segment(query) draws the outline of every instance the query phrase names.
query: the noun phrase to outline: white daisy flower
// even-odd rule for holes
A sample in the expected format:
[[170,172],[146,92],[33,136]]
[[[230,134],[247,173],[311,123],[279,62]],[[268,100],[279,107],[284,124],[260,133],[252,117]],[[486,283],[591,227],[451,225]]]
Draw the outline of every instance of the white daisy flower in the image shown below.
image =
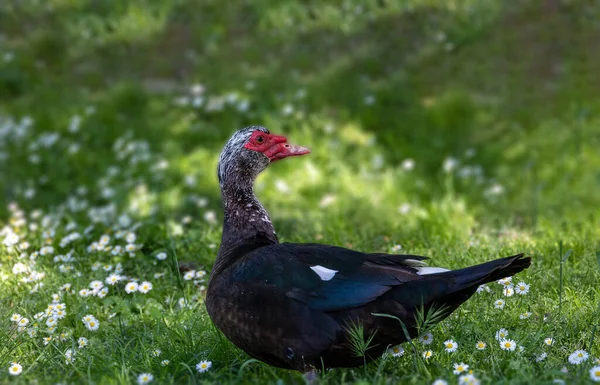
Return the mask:
[[120,275],[116,274],[110,274],[105,280],[106,283],[110,285],[114,285],[115,284],[121,279]]
[[458,348],[458,343],[453,340],[449,339],[451,340],[446,340],[444,343],[444,345],[446,352],[451,352],[449,353],[455,352]]
[[433,337],[432,333],[428,332],[419,337],[419,340],[422,344],[427,345],[431,344],[433,341]]
[[98,330],[99,326],[99,320],[98,322],[95,318],[94,320],[92,320],[87,323],[85,323],[86,328],[91,331],[95,331]]
[[25,327],[29,324],[29,320],[27,318],[23,317],[17,322],[17,325],[20,327]]
[[65,352],[65,363],[68,364],[73,363],[75,359],[75,357],[74,357],[76,353],[71,349],[67,349]]
[[157,260],[161,260],[161,261],[166,259],[167,258],[167,254],[165,252],[161,252],[157,254],[156,257]]
[[23,317],[19,314],[18,313],[14,313],[11,317],[10,319],[11,321],[16,323],[20,321]]
[[589,372],[590,375],[590,379],[595,382],[600,382],[600,366],[595,366],[591,368]]
[[51,316],[46,319],[46,324],[48,327],[52,327],[56,325],[58,321],[58,318],[54,316]]
[[544,344],[548,346],[552,346],[554,343],[554,339],[552,338],[547,338],[544,340]]
[[82,297],[87,297],[91,295],[92,293],[92,291],[91,291],[86,288],[79,290],[79,295]]
[[459,375],[460,373],[468,371],[469,365],[462,363],[456,363],[452,366],[454,367],[453,373],[456,375]]
[[95,292],[99,291],[104,285],[101,281],[95,280],[96,281],[92,281],[89,286]]
[[569,355],[568,359],[569,363],[576,365],[578,365],[588,360],[589,356],[589,355],[586,351],[582,350],[577,350],[570,355]]
[[501,279],[497,281],[497,283],[504,286],[508,286],[512,285],[512,277],[508,277]]
[[506,338],[509,334],[508,330],[501,328],[496,332],[495,337],[498,341],[500,341]]
[[504,339],[499,341],[501,349],[510,351],[514,351],[516,349],[517,345],[514,340],[506,339]]
[[466,374],[459,377],[458,385],[480,385],[480,380],[476,378],[473,374]]
[[540,362],[544,361],[547,357],[547,353],[546,352],[542,352],[539,356],[536,357],[536,362]]
[[23,369],[21,365],[15,362],[13,362],[9,368],[9,371],[8,369],[9,374],[15,376],[21,374]]
[[189,270],[191,271],[187,271],[183,276],[183,279],[186,280],[190,280],[194,279],[195,275],[195,270]]
[[154,378],[152,374],[148,373],[141,373],[137,378],[137,383],[140,385],[142,385],[150,383]]
[[134,292],[138,290],[138,284],[135,282],[129,282],[125,287],[125,292],[129,294]]
[[487,285],[484,284],[479,286],[478,287],[476,291],[477,293],[488,292],[488,293],[492,291],[491,290]]
[[486,348],[487,344],[483,341],[478,341],[476,344],[476,349],[479,350],[484,350]]
[[40,255],[44,256],[46,255],[50,255],[54,253],[54,248],[51,246],[45,246],[40,249]]
[[391,347],[386,351],[394,357],[400,357],[404,355],[404,351],[405,352],[403,347],[399,345],[398,345]]
[[520,320],[521,319],[526,319],[531,318],[529,317],[533,314],[530,312],[525,312],[519,315]]
[[434,385],[448,385],[448,382],[442,379],[437,379],[431,384]]
[[430,359],[433,355],[433,351],[429,350],[425,351],[424,351],[422,355],[425,360],[426,360]]
[[83,348],[87,346],[88,346],[88,339],[84,337],[79,337],[77,341],[78,343],[79,348]]
[[161,361],[161,366],[166,366],[170,364],[170,360],[166,359]]
[[212,364],[212,362],[210,361],[203,360],[196,365],[196,369],[199,373],[203,373],[207,371],[211,368]]
[[93,331],[94,331],[98,330],[100,322],[92,315],[88,315],[84,317],[83,316],[82,321],[88,330]]
[[500,299],[499,299],[494,302],[494,304],[495,308],[499,309],[503,309],[505,305],[505,301]]
[[105,298],[109,291],[108,287],[103,287],[102,289],[98,291],[97,296],[100,298]]
[[159,357],[162,353],[163,352],[159,349],[154,349],[151,353],[152,356],[155,357]]
[[203,279],[206,275],[207,274],[206,271],[202,270],[200,270],[195,273],[195,278],[199,279]]
[[505,286],[503,289],[503,293],[506,297],[510,297],[513,296],[515,291],[514,290],[512,286]]
[[137,250],[137,245],[133,244],[130,243],[125,246],[125,250],[130,253],[135,252],[136,248]]
[[28,269],[26,265],[22,263],[16,263],[13,267],[12,271],[15,275],[27,272]]
[[141,283],[138,288],[139,292],[144,293],[144,294],[149,292],[153,287],[152,283],[147,281],[145,281]]
[[100,239],[98,243],[101,245],[107,245],[110,241],[110,236],[105,234]]
[[59,319],[60,319],[64,318],[67,314],[65,310],[59,309],[57,308],[53,310],[53,316]]
[[131,232],[129,233],[127,233],[127,235],[125,237],[126,242],[130,244],[133,244],[136,240],[136,234]]
[[515,292],[520,295],[527,295],[530,289],[530,285],[525,283],[526,282],[519,282],[515,287]]

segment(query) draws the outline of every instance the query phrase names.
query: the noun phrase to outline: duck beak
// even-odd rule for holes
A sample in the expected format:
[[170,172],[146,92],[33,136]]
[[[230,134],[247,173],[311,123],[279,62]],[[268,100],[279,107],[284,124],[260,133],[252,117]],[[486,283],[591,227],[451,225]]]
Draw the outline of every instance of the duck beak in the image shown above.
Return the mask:
[[299,156],[311,153],[308,148],[287,143],[287,138],[282,136],[272,135],[270,139],[274,144],[263,153],[270,159],[271,163],[272,162],[292,156]]

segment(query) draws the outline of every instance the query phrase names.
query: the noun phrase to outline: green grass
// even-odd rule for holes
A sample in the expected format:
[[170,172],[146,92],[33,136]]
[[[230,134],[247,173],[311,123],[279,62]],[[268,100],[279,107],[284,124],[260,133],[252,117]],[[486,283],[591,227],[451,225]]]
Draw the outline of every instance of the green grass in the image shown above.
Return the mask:
[[[303,383],[301,374],[272,368],[247,357],[214,328],[204,308],[202,282],[187,281],[178,272],[177,261],[190,261],[209,274],[220,240],[221,205],[215,170],[220,148],[235,129],[257,123],[312,149],[312,155],[275,164],[259,177],[255,191],[270,213],[281,241],[329,243],[366,251],[390,252],[399,243],[403,252],[430,256],[434,265],[457,268],[522,251],[533,257],[532,267],[514,279],[532,285],[528,295],[504,297],[500,285],[490,284],[491,293],[480,293],[432,330],[434,344],[405,344],[404,356],[383,358],[363,368],[331,370],[321,374],[322,383],[431,383],[439,377],[456,384],[452,363],[466,362],[483,383],[512,384],[549,383],[558,378],[570,383],[590,383],[589,369],[600,356],[598,321],[600,317],[600,172],[600,83],[597,41],[599,10],[593,1],[523,1],[518,4],[489,1],[446,2],[442,0],[313,2],[274,1],[232,2],[153,1],[107,2],[54,0],[42,2],[30,0],[0,3],[0,192],[0,229],[8,227],[31,245],[25,250],[0,246],[0,383],[134,383],[140,373],[153,373],[155,383]],[[150,292],[126,294],[124,281],[110,288],[105,298],[79,296],[78,291],[111,274],[93,264],[122,265],[124,275],[154,284]],[[9,317],[17,312],[33,322],[60,291],[68,313],[51,335],[41,320],[35,337],[18,331]],[[134,256],[87,251],[89,245],[108,233],[111,247],[128,243],[115,237],[122,214],[128,216],[139,247]],[[45,274],[37,291],[12,269],[18,263]],[[524,351],[502,351],[493,335],[503,327]],[[591,358],[580,366],[568,364],[568,354],[584,348]],[[88,331],[80,319],[90,313],[100,321],[99,331]],[[55,252],[32,261],[28,255],[51,243]],[[445,353],[442,342],[452,338],[460,344],[456,353]],[[201,360],[213,361],[209,372],[199,374],[194,367]],[[63,248],[59,241],[72,231],[82,236]],[[7,374],[13,360],[24,366],[19,377]],[[53,261],[73,249],[74,262]],[[66,349],[78,351],[72,364],[65,361]],[[204,92],[193,96],[193,84],[204,84]],[[76,347],[79,336],[90,340],[86,348]],[[504,310],[493,308],[496,299],[506,299]],[[458,164],[451,170],[443,169],[449,158]],[[478,340],[488,343],[484,351],[474,349]],[[71,294],[59,290],[65,283],[72,284]],[[169,256],[163,262],[154,258],[161,251]],[[429,360],[421,358],[427,348],[434,352]],[[195,96],[203,98],[201,107],[193,106]],[[555,338],[553,346],[543,346],[547,337]],[[58,336],[45,346],[43,337]],[[64,274],[60,264],[73,266]],[[534,359],[546,351],[544,362]],[[415,161],[410,171],[406,159]]]

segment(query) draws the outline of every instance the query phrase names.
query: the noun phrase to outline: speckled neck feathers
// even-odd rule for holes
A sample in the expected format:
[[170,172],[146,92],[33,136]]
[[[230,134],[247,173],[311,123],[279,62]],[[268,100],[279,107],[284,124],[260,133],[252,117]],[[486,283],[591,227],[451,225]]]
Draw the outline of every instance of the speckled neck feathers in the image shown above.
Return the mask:
[[253,192],[253,186],[256,176],[268,166],[269,160],[262,154],[246,150],[242,147],[253,131],[259,129],[268,133],[266,129],[256,126],[252,126],[238,132],[229,140],[222,153],[219,161],[218,172],[224,211],[224,220],[221,244],[212,275],[215,276],[232,264],[246,252],[258,247],[279,243],[276,234],[268,214]]

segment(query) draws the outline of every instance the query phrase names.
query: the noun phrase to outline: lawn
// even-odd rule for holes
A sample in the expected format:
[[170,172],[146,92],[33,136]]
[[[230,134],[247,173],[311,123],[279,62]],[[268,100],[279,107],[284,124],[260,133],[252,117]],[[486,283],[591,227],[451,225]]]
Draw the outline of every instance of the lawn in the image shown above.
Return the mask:
[[[204,306],[205,289],[220,242],[222,213],[216,165],[221,148],[235,130],[256,123],[311,149],[311,155],[275,163],[257,180],[256,193],[270,214],[281,242],[323,242],[364,251],[416,254],[432,257],[432,265],[458,268],[522,252],[534,258],[531,267],[506,284],[490,283],[447,319],[427,330],[428,336],[403,345],[403,354],[388,354],[363,368],[330,370],[320,374],[321,384],[430,384],[439,379],[456,385],[468,372],[485,384],[593,383],[600,360],[600,50],[600,9],[594,1],[392,0],[296,1],[136,0],[121,2],[84,0],[0,1],[0,216],[0,383],[73,384],[189,383],[304,384],[302,374],[273,368],[254,360],[231,344],[213,325]],[[514,341],[514,351],[501,348],[498,339]],[[444,350],[447,339],[459,344],[455,352]],[[179,263],[186,263],[194,271],[180,274]],[[454,365],[463,363],[469,369],[456,375]]]

